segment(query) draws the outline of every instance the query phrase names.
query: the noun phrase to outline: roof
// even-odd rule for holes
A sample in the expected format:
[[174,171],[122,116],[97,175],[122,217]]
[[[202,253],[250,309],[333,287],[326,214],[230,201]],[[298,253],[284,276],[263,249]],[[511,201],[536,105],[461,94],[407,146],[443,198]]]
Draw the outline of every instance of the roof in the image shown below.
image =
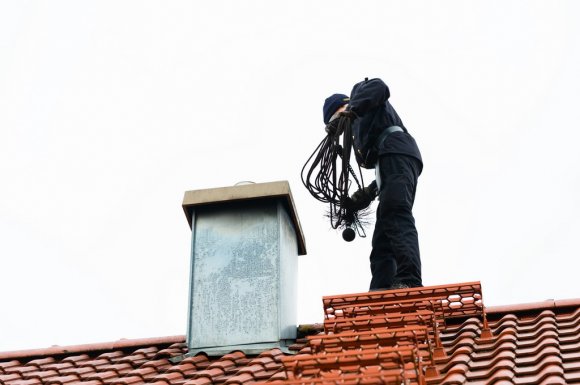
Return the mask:
[[75,384],[94,385],[113,384],[136,385],[143,384],[172,385],[253,384],[259,382],[270,382],[281,385],[304,384],[377,384],[381,383],[436,384],[580,384],[580,299],[557,301],[553,300],[530,304],[484,308],[479,282],[461,284],[323,297],[325,324],[300,326],[300,339],[291,348],[299,354],[289,356],[277,349],[267,350],[254,357],[236,351],[216,358],[201,354],[188,358],[185,336],[178,336],[133,340],[121,340],[116,342],[0,353],[0,384],[21,385],[52,384]]

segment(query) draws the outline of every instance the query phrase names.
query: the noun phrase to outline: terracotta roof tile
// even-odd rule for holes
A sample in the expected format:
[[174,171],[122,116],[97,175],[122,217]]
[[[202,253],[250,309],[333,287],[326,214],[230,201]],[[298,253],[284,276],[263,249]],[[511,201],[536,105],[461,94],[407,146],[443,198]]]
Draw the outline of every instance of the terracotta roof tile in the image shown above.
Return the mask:
[[78,383],[80,379],[79,378],[79,377],[72,375],[68,375],[70,376],[63,376],[53,377],[43,381],[44,384],[49,385],[60,385]]
[[88,380],[98,380],[102,382],[104,382],[107,380],[115,379],[119,377],[118,376],[116,372],[112,370],[108,370],[110,371],[104,371],[95,373],[85,378]]
[[[240,359],[245,359],[246,357],[244,353],[240,351],[236,351],[229,353],[221,357],[221,359],[229,359],[235,361],[239,360]],[[276,351],[280,352],[279,349],[273,349]],[[268,351],[264,352],[264,353],[268,354]]]
[[254,380],[254,378],[251,374],[247,373],[241,373],[229,378],[225,383],[226,385],[235,384],[240,384],[240,385],[250,381]]
[[580,356],[580,339],[578,342],[574,343],[570,343],[564,344],[560,347],[563,354],[564,354],[569,358],[576,357],[576,358]]
[[11,381],[11,385],[42,385],[42,381],[39,379],[28,379],[24,380],[19,380],[12,382]]
[[207,369],[199,371],[193,374],[192,378],[194,379],[202,377],[205,377],[213,381],[214,378],[216,378],[220,377],[224,375],[224,371],[222,369],[218,368],[215,368],[211,369]]
[[28,372],[24,373],[23,376],[24,379],[30,379],[37,378],[41,380],[47,379],[51,377],[58,377],[59,375],[58,371],[52,370],[41,370],[37,369],[36,371]]
[[516,378],[516,383],[527,383],[524,381],[533,381],[533,383],[538,384],[544,383],[547,384],[565,384],[564,379],[563,373],[563,369],[557,365],[553,365],[547,364],[541,366],[540,370],[531,372],[526,375],[518,376]]
[[114,363],[120,360],[126,356],[123,352],[124,351],[117,350],[118,351],[109,352],[101,354],[97,357],[100,359],[105,359],[109,361],[110,363]]
[[142,354],[133,354],[120,359],[119,359],[118,363],[126,363],[130,364],[133,368],[137,368],[148,361],[148,359]]
[[171,362],[167,359],[161,359],[157,360],[151,360],[146,362],[141,366],[145,368],[148,367],[152,367],[156,369],[158,371],[162,371],[167,369],[171,366]]
[[154,377],[159,374],[155,367],[141,367],[143,368],[135,369],[133,370],[128,373],[127,372],[127,376],[134,376],[139,377],[145,380],[148,380]]
[[38,370],[38,368],[34,366],[30,366],[21,365],[17,366],[12,366],[4,369],[5,374],[15,373],[19,373],[21,374],[29,372],[33,372],[37,370]]
[[155,356],[159,350],[159,348],[155,346],[151,346],[153,347],[145,347],[138,349],[134,351],[134,354],[143,354],[151,358]]
[[108,366],[107,368],[108,370],[112,370],[116,372],[118,376],[122,376],[133,370],[133,368],[130,364],[126,363],[116,363],[118,364],[113,364]]
[[0,374],[0,384],[6,383],[17,380],[22,379],[22,377],[20,373],[16,372],[12,373],[6,374]]
[[9,360],[11,361],[0,362],[0,374],[6,373],[5,369],[8,368],[18,366],[22,365],[21,364],[18,360]]
[[447,384],[448,385],[460,385],[465,383],[466,379],[465,374],[464,376],[465,371],[462,371],[458,372],[450,373],[445,379],[443,383]]
[[252,365],[246,366],[237,371],[238,374],[249,374],[255,379],[263,375],[266,371],[266,370],[264,366],[260,364],[254,364]]
[[[425,377],[425,385],[445,384],[494,385],[521,384],[580,384],[580,300],[549,301],[506,307],[484,308],[479,282],[396,291],[324,297],[325,324],[299,326],[299,337],[293,347],[300,355],[288,356],[278,349],[267,350],[256,356],[248,356],[238,351],[219,357],[211,357],[201,354],[191,357],[182,357],[187,351],[184,336],[135,340],[123,340],[107,343],[0,353],[0,385],[64,385],[69,384],[92,385],[252,385],[267,382],[273,385],[330,384],[345,380],[353,384],[374,385],[391,378],[402,378],[415,370],[415,361],[399,361],[407,352],[422,357],[421,375]],[[416,341],[416,350],[408,350],[420,330],[422,337]],[[415,384],[419,377],[415,373],[410,382]],[[362,352],[362,357],[356,357],[356,348]],[[345,314],[352,314],[354,318],[341,318]],[[425,338],[430,339],[430,345],[420,341]],[[328,363],[335,358],[340,359],[334,364]]]
[[200,369],[204,369],[208,367],[210,363],[210,362],[207,356],[202,354],[198,355],[184,358],[180,363],[189,363],[194,364],[196,368]]
[[78,363],[77,367],[90,367],[96,370],[100,367],[105,367],[111,364],[112,363],[108,360],[103,358],[101,359],[94,359],[83,361]]
[[51,364],[55,362],[55,359],[52,357],[46,357],[44,358],[36,359],[28,362],[27,365],[33,365],[39,367],[45,366],[49,364]]
[[569,361],[569,362],[563,359],[563,361],[562,365],[566,371],[574,372],[575,371],[580,371],[580,359],[578,359],[575,361]]
[[173,357],[178,355],[187,353],[187,349],[185,348],[169,348],[161,350],[156,354],[155,358],[166,358]]
[[580,371],[574,371],[572,372],[566,371],[564,375],[565,379],[569,384],[576,383],[580,383]]
[[180,373],[185,377],[190,377],[198,370],[196,367],[194,363],[188,362],[182,362],[178,364],[173,366],[167,370],[167,373],[172,373],[176,372]]
[[270,370],[274,369],[278,369],[282,366],[278,363],[275,362],[273,358],[269,357],[258,357],[251,360],[249,363],[253,365],[258,364],[264,367],[265,369]]
[[124,376],[123,378],[117,379],[112,380],[109,384],[116,385],[139,385],[147,383],[141,377],[137,376]]
[[267,357],[272,359],[277,362],[279,362],[282,356],[283,357],[284,356],[283,352],[279,349],[270,349],[272,350],[267,350],[261,353],[258,357]]
[[80,354],[82,355],[69,356],[62,360],[64,361],[61,362],[69,362],[76,366],[77,366],[83,363],[81,362],[87,361],[91,358],[86,354]]
[[175,372],[171,373],[167,373],[161,374],[153,378],[152,381],[164,381],[168,383],[168,384],[172,384],[179,380],[183,380],[184,378],[183,374],[179,372]]
[[234,361],[222,357],[221,359],[210,364],[207,369],[213,369],[217,368],[222,370],[224,374],[231,372],[236,369],[236,365]]
[[55,370],[61,374],[62,374],[62,370],[63,370],[75,367],[74,366],[74,364],[70,362],[60,363],[61,362],[58,362],[47,365],[45,368],[49,370]]
[[59,373],[61,375],[75,375],[81,378],[82,379],[84,379],[90,376],[96,372],[95,368],[88,366],[90,367],[81,367],[83,368],[74,367],[60,370]]
[[212,384],[212,379],[207,377],[197,377],[199,378],[195,378],[184,383],[184,385],[208,385]]
[[580,333],[580,324],[573,327],[561,327],[560,333],[559,334],[562,340],[566,341],[568,343],[574,343],[578,341],[579,340],[575,337]]
[[277,372],[270,377],[270,381],[285,380],[287,379],[287,376],[285,372],[281,371],[280,371],[278,372]]

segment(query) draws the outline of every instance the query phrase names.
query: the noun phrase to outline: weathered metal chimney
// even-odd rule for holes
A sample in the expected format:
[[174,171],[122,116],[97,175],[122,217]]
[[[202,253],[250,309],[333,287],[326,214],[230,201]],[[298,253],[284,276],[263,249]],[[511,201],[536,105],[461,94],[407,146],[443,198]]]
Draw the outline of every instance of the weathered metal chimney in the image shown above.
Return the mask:
[[236,350],[251,354],[275,347],[283,349],[296,338],[297,263],[298,255],[306,255],[305,242],[288,182],[278,182],[240,185],[229,187],[191,191],[185,193],[183,207],[192,230],[190,287],[187,340],[189,355],[202,351],[210,355],[219,355]]

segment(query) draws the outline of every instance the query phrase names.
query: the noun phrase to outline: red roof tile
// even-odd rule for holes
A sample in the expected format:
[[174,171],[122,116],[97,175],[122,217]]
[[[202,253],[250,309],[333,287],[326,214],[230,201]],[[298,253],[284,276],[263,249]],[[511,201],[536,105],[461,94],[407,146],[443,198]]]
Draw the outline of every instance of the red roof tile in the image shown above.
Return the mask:
[[42,385],[42,381],[39,379],[28,379],[26,380],[18,380],[13,382],[13,385]]
[[58,377],[58,373],[54,370],[35,370],[37,371],[29,372],[25,373],[23,376],[24,379],[30,379],[37,378],[41,380],[43,380],[47,379],[51,377]]
[[6,374],[0,375],[0,384],[4,384],[10,382],[21,379],[23,377],[18,373],[13,373],[11,374]]
[[[74,366],[78,366],[84,362],[89,361],[90,357],[86,354],[80,354],[82,355],[77,355],[65,357],[62,362],[69,362],[73,364]],[[52,347],[51,349],[47,349],[49,350],[45,352],[39,351],[32,351],[31,350],[30,355],[34,356],[38,354],[47,355],[52,354]],[[26,355],[22,357],[26,359]],[[57,354],[59,353],[55,353],[53,354]],[[61,349],[57,350],[58,351]]]
[[90,376],[96,372],[95,368],[89,367],[80,368],[72,367],[74,368],[70,368],[64,369],[59,371],[59,374],[64,375],[73,375],[77,376],[81,378],[85,378]]
[[278,349],[265,350],[261,355],[251,357],[237,351],[221,357],[208,357],[202,354],[192,357],[183,357],[187,350],[184,336],[119,341],[107,343],[0,353],[0,385],[72,384],[93,385],[138,385],[145,384],[172,385],[248,385],[265,382],[279,384],[359,384],[370,385],[406,379],[411,383],[436,384],[580,384],[580,300],[552,300],[530,304],[484,308],[479,282],[462,284],[328,297],[323,298],[325,324],[300,327],[301,337],[293,346],[299,355],[286,355]]
[[70,376],[60,376],[52,378],[51,378],[47,381],[44,382],[45,384],[50,385],[56,385],[71,384],[78,383],[80,379],[79,377],[72,375],[68,375]]

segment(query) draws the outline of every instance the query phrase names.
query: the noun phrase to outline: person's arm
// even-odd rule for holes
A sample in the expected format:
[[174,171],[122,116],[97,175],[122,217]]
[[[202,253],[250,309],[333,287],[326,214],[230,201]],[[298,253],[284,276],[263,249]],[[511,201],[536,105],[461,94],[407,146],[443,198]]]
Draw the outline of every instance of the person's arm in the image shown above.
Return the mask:
[[388,86],[379,78],[374,79],[366,80],[356,84],[352,89],[348,109],[354,113],[355,115],[360,117],[365,115],[370,110],[385,103],[391,95]]

